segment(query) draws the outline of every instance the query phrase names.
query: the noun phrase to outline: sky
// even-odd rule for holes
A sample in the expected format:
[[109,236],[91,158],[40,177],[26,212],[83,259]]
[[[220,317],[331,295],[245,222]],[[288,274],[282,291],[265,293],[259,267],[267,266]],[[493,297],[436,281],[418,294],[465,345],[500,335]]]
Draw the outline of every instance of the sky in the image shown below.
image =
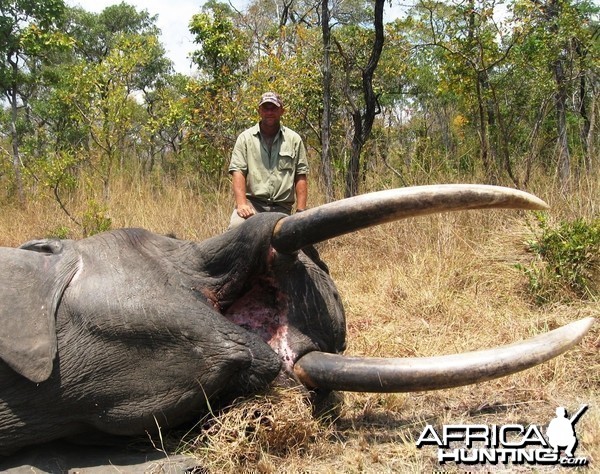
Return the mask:
[[[174,64],[175,71],[184,74],[190,74],[193,70],[190,65],[189,54],[198,47],[193,43],[193,37],[188,26],[191,19],[194,14],[200,13],[204,0],[123,0],[127,4],[135,6],[138,11],[147,10],[151,16],[158,15],[156,24],[162,32],[161,41],[166,51],[167,56]],[[66,4],[71,7],[80,7],[87,11],[99,13],[108,6],[121,3],[122,0],[65,0]],[[244,10],[248,0],[233,0],[232,3],[237,9]],[[386,4],[386,10],[389,10],[389,4]]]

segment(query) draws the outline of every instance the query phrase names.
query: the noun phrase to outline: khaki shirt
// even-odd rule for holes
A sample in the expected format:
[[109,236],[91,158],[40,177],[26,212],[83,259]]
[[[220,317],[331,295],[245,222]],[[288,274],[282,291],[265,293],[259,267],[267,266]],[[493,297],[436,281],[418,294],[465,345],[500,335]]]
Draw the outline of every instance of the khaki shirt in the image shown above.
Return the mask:
[[308,171],[308,166],[306,150],[300,136],[291,129],[281,126],[279,131],[274,140],[270,150],[261,136],[258,124],[241,133],[238,137],[232,153],[229,169],[229,173],[236,171],[242,172],[246,178],[247,196],[256,198],[262,201],[277,203],[285,203],[290,207],[295,201],[295,190],[294,185],[296,175],[306,175]]

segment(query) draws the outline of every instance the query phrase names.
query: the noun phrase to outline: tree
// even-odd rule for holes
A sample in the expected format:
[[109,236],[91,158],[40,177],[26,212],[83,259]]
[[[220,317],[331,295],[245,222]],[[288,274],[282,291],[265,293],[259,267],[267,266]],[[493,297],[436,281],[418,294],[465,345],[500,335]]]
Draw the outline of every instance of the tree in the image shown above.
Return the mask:
[[334,198],[333,179],[333,169],[331,159],[330,147],[331,133],[332,91],[331,50],[332,46],[329,4],[329,0],[321,0],[321,7],[322,34],[323,48],[322,71],[323,93],[323,109],[321,125],[321,171],[323,178],[327,200],[331,202]]
[[[345,185],[344,196],[348,197],[356,195],[359,191],[360,161],[362,149],[370,135],[375,117],[379,112],[378,98],[373,87],[373,77],[383,50],[384,40],[383,11],[385,4],[384,0],[375,0],[373,28],[374,30],[370,53],[365,66],[358,66],[357,60],[344,48],[339,40],[335,41],[346,74],[342,84],[346,101],[346,106],[351,117],[353,129],[351,156],[345,174]],[[360,71],[360,92],[357,96],[352,86],[352,72],[356,65]],[[357,28],[352,28],[354,34],[358,33]]]
[[488,182],[497,183],[500,178],[499,171],[503,168],[518,187],[519,182],[513,171],[507,147],[507,131],[500,108],[496,87],[496,82],[499,76],[497,72],[505,68],[514,44],[514,38],[509,38],[496,22],[494,16],[495,2],[486,0],[480,1],[470,0],[454,7],[437,1],[423,1],[418,4],[417,9],[422,12],[422,25],[427,29],[426,38],[421,47],[438,49],[439,67],[438,77],[444,90],[453,90],[465,98],[465,105],[472,102],[471,111],[467,113],[474,118],[473,122],[478,125],[479,147],[479,156]]
[[[598,23],[593,21],[594,14],[600,9],[586,1],[550,1],[521,1],[515,3],[514,14],[520,21],[521,28],[527,33],[521,50],[529,53],[528,67],[534,66],[538,88],[542,86],[551,96],[554,109],[554,122],[546,121],[546,126],[552,126],[554,130],[555,170],[564,189],[570,186],[573,168],[579,171],[581,166],[588,170],[592,170],[593,131],[593,110],[598,91],[594,91],[594,78],[598,78],[597,65],[592,58],[598,46],[593,34],[598,31]],[[573,151],[584,158],[573,163]],[[589,114],[588,108],[592,109],[592,115]],[[537,91],[533,89],[535,96]]]
[[21,169],[19,117],[19,109],[26,107],[31,92],[29,88],[35,81],[35,59],[41,60],[52,48],[68,46],[69,40],[56,29],[56,23],[65,10],[63,0],[51,0],[40,2],[33,0],[13,0],[0,2],[0,89],[8,101],[11,110],[10,125],[10,134],[12,146],[12,156],[17,194],[20,203],[24,205],[25,199],[21,173]]
[[158,37],[160,31],[156,25],[157,15],[151,16],[147,10],[138,11],[134,6],[121,2],[107,7],[99,13],[88,12],[80,8],[69,9],[69,15],[65,20],[64,27],[69,34],[76,41],[74,49],[75,58],[93,63],[101,63],[117,45],[123,35],[145,36]]
[[[70,9],[62,26],[75,40],[74,52],[53,67],[54,82],[48,85],[48,94],[40,99],[40,109],[45,112],[47,138],[56,140],[54,149],[73,158],[64,162],[65,166],[88,166],[92,176],[101,181],[104,199],[109,196],[111,179],[117,166],[121,167],[138,153],[146,153],[145,160],[150,168],[159,147],[160,127],[149,115],[158,113],[157,97],[161,97],[160,89],[168,86],[167,78],[172,70],[171,63],[164,56],[164,49],[157,39],[159,31],[154,24],[156,17],[150,17],[146,11],[138,12],[132,6],[122,3],[107,8],[97,15],[78,9]],[[79,161],[74,156],[83,156]]]
[[221,86],[229,86],[241,71],[249,55],[248,50],[248,41],[243,32],[235,27],[232,20],[232,11],[225,3],[211,2],[204,6],[204,12],[194,15],[190,23],[190,32],[195,35],[194,42],[199,45],[200,49],[192,53],[192,60],[205,75],[210,80]]

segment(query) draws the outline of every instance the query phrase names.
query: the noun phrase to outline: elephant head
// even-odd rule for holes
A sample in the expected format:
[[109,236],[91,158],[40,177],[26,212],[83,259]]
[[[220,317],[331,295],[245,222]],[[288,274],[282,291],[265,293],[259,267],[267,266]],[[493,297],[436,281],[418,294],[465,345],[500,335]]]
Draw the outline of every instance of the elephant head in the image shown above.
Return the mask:
[[546,209],[544,202],[524,192],[491,186],[447,185],[384,191],[327,204],[293,216],[260,213],[233,230],[199,243],[179,240],[138,229],[120,229],[77,241],[42,240],[29,242],[17,249],[0,249],[0,450],[6,453],[25,445],[97,431],[111,436],[140,434],[190,421],[206,412],[214,403],[261,390],[277,379],[293,379],[316,391],[344,390],[389,392],[436,389],[474,383],[523,370],[564,352],[581,339],[594,320],[589,318],[512,346],[466,354],[420,359],[368,359],[345,356],[345,314],[333,280],[311,245],[349,232],[385,222],[429,213],[466,209],[505,208]]

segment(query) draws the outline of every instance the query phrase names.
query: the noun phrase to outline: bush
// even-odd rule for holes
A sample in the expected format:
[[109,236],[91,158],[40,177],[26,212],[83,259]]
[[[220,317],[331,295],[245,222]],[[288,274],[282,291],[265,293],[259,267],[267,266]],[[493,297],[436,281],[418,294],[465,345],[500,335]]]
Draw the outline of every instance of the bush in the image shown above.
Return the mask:
[[588,300],[596,300],[600,295],[600,219],[595,219],[589,222],[581,218],[568,222],[563,222],[556,226],[551,226],[545,214],[541,213],[536,215],[538,227],[536,237],[528,242],[528,250],[536,255],[536,259],[527,267],[519,265],[529,279],[529,287],[538,304],[545,304],[557,301],[570,301],[576,298]]
[[69,227],[61,225],[52,229],[47,233],[46,237],[50,239],[68,239],[71,233],[71,231]]
[[92,199],[88,201],[87,208],[83,214],[81,223],[83,234],[85,237],[106,231],[111,229],[112,221],[108,214],[108,208]]

